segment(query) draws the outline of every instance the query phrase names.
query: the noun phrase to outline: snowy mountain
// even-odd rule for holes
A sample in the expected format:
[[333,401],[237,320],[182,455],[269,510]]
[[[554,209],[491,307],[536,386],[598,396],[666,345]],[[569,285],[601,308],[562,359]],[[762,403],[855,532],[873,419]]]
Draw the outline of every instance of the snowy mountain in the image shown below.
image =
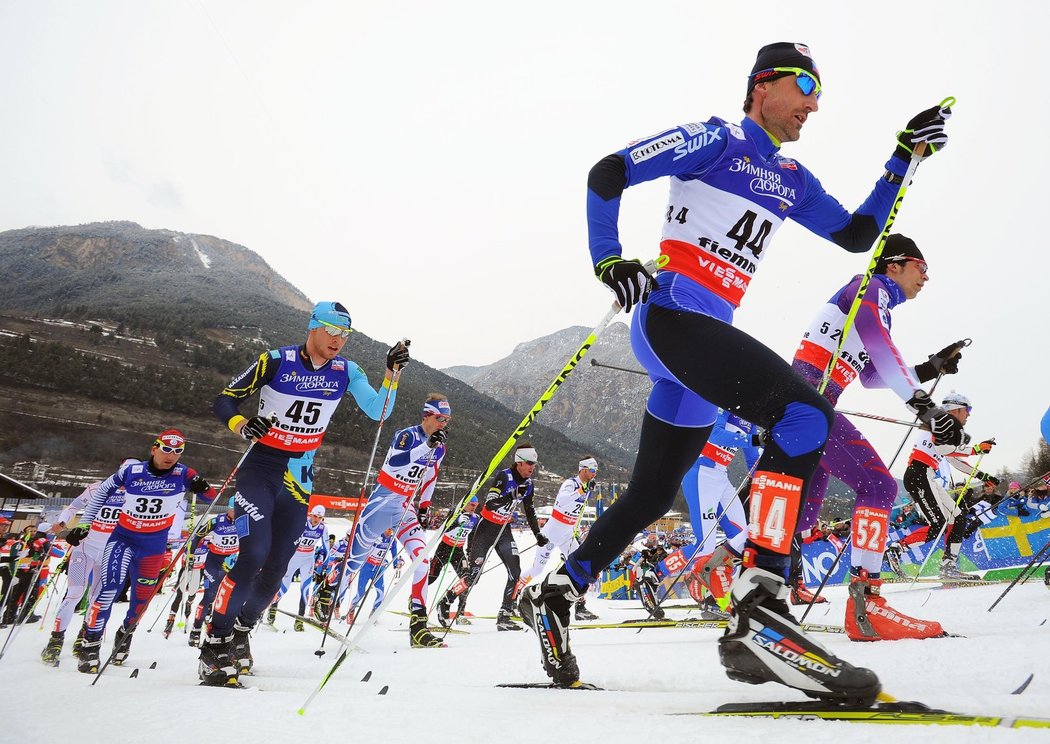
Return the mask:
[[[578,441],[591,444],[597,454],[633,461],[641,424],[641,416],[651,385],[647,376],[595,366],[595,362],[632,369],[640,369],[631,351],[628,326],[614,322],[600,337],[544,410],[544,420],[547,425]],[[478,390],[504,402],[512,408],[527,408],[563,367],[591,330],[578,325],[549,335],[519,344],[510,355],[492,364],[480,367],[458,366],[447,368],[443,371],[468,383]]]
[[[190,458],[200,470],[214,476],[229,470],[231,453],[238,445],[210,414],[211,401],[227,381],[265,349],[303,341],[311,301],[249,249],[214,237],[143,228],[131,222],[109,222],[76,226],[28,228],[0,233],[0,269],[8,280],[0,302],[0,352],[7,359],[0,371],[0,468],[28,461],[107,474],[113,463],[141,447],[142,434],[177,425],[196,443],[207,444]],[[534,402],[536,395],[521,409],[516,401],[482,395],[470,386],[416,360],[405,372],[387,431],[419,422],[419,404],[431,390],[447,393],[457,412],[442,480],[450,485],[473,482]],[[351,403],[340,407],[319,457],[319,491],[356,494],[377,427]],[[547,474],[573,472],[579,450],[588,448],[543,425],[534,425],[527,434],[544,451]],[[386,347],[358,329],[344,346],[344,356],[360,363],[375,385],[382,372]],[[623,477],[626,458],[606,469],[610,477]]]

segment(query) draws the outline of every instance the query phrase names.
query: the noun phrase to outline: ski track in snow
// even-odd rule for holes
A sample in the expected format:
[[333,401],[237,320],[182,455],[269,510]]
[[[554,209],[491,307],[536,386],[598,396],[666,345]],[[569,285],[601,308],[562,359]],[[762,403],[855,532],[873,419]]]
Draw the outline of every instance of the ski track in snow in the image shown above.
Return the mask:
[[[124,667],[110,667],[93,688],[90,676],[78,673],[69,649],[82,618],[75,616],[58,669],[47,667],[38,659],[51,625],[23,627],[0,663],[5,704],[4,732],[16,732],[19,743],[54,742],[72,735],[79,744],[127,740],[183,743],[203,735],[210,741],[315,741],[350,735],[356,741],[473,743],[500,738],[508,744],[541,742],[623,744],[700,741],[724,743],[739,740],[821,743],[904,742],[1050,742],[1046,730],[1016,730],[953,726],[882,726],[832,722],[705,718],[667,714],[712,710],[722,703],[804,699],[801,694],[778,685],[748,686],[727,679],[718,661],[717,640],[722,631],[693,629],[587,630],[571,635],[584,680],[609,688],[610,692],[498,689],[496,683],[545,681],[532,632],[496,632],[493,620],[475,619],[467,635],[449,634],[447,650],[409,649],[406,618],[387,613],[362,642],[367,653],[352,653],[303,717],[296,712],[337,658],[338,643],[328,638],[321,660],[314,655],[322,640],[319,631],[292,632],[292,618],[278,616],[276,632],[260,627],[251,637],[257,675],[242,680],[256,689],[230,690],[198,687],[195,656],[180,628],[165,641],[160,620],[152,633],[145,631],[172,597],[167,589],[146,614]],[[932,591],[927,587],[885,586],[884,593],[897,610],[940,622],[965,638],[852,644],[844,635],[818,634],[817,639],[852,663],[875,669],[889,694],[966,714],[1050,717],[1049,625],[1040,625],[1050,612],[1050,594],[1039,580],[1015,588],[992,614],[985,611],[1006,584]],[[506,577],[499,568],[486,576],[470,598],[469,609],[479,615],[495,615]],[[846,588],[832,587],[830,613],[817,606],[806,620],[819,623],[842,624]],[[612,603],[591,598],[588,605],[608,622],[626,618]],[[1022,696],[1010,694],[1032,671],[1036,678]],[[297,584],[280,606],[297,611]],[[122,619],[128,605],[118,604],[110,625]],[[392,605],[401,609],[407,600],[407,590]],[[688,611],[672,610],[668,615],[682,619]],[[102,648],[111,650],[112,632]]]

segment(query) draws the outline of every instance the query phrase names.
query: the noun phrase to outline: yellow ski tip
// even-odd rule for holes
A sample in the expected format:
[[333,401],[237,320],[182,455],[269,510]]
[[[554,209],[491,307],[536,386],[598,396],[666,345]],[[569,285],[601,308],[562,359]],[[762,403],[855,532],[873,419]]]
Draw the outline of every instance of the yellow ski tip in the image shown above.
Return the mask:
[[876,698],[878,702],[887,703],[894,703],[899,702],[897,698],[884,692],[879,692]]

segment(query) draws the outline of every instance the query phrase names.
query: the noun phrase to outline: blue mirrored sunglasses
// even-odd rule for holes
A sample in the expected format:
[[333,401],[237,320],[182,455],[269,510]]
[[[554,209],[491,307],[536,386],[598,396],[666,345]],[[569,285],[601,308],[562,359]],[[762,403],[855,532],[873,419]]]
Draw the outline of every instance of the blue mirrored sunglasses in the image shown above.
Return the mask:
[[774,67],[754,73],[753,77],[756,82],[764,82],[763,78],[767,78],[776,73],[783,73],[795,75],[795,82],[802,93],[807,96],[815,93],[818,100],[820,99],[822,91],[821,84],[812,73],[802,68],[794,67]]

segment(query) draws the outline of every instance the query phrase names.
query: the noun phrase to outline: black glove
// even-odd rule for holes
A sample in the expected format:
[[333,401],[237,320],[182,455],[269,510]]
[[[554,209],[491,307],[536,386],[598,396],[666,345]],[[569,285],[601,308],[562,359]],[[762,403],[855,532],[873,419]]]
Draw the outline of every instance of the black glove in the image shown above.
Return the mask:
[[70,529],[65,537],[65,541],[72,546],[77,546],[87,535],[90,530],[90,525],[81,525]]
[[400,341],[388,350],[386,360],[386,368],[392,372],[404,367],[410,362],[410,356],[408,348],[411,342],[407,340]]
[[241,429],[240,433],[242,437],[247,440],[257,440],[263,438],[268,432],[273,425],[270,420],[262,416],[252,416],[244,425]]
[[897,146],[893,155],[907,162],[911,159],[915,146],[922,141],[926,143],[923,159],[945,147],[948,139],[945,129],[945,123],[951,115],[951,109],[934,106],[914,116],[908,123],[905,129],[897,133]]
[[546,546],[549,542],[549,538],[541,533],[535,535],[537,546],[541,547]]
[[928,356],[929,361],[916,365],[916,373],[920,382],[926,382],[935,378],[939,374],[956,374],[958,370],[958,363],[962,356],[961,351],[966,345],[966,341],[959,341],[950,345],[933,355]]
[[195,494],[200,494],[205,492],[210,489],[210,485],[205,478],[198,474],[191,479],[189,486],[190,491]]
[[429,511],[427,507],[419,507],[417,511],[417,516],[419,524],[425,529],[428,523],[428,519]]
[[427,441],[428,446],[433,449],[438,447],[439,445],[444,444],[447,439],[447,430],[443,429],[437,429],[429,437]]
[[639,260],[626,260],[616,255],[604,259],[595,266],[595,274],[603,283],[613,291],[617,303],[628,313],[634,305],[646,302],[652,290],[658,289],[657,279],[649,275]]
[[907,403],[908,408],[924,422],[929,425],[935,445],[947,445],[958,447],[969,441],[968,435],[964,432],[962,424],[953,416],[933,404],[927,393],[918,389]]

